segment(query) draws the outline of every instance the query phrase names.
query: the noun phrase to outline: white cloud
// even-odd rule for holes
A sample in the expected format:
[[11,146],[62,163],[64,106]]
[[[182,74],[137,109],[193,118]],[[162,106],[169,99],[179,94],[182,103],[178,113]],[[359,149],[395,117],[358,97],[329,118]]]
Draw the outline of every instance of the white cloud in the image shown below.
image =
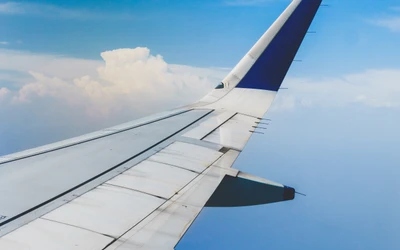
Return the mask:
[[23,10],[19,4],[15,2],[6,2],[4,3],[0,3],[0,13],[7,14],[19,14],[23,12]]
[[[183,65],[169,65],[160,55],[152,56],[148,48],[138,48],[134,49],[120,49],[101,53],[104,62],[98,61],[36,54],[5,50],[0,50],[0,70],[18,70],[29,73],[31,80],[8,94],[12,96],[9,106],[10,110],[16,105],[36,105],[40,99],[51,99],[55,102],[62,102],[68,107],[81,107],[89,117],[100,119],[106,119],[110,117],[125,114],[124,110],[128,109],[137,116],[190,103],[200,98],[215,86],[227,73],[226,69],[197,68]],[[47,107],[38,107],[38,111],[42,111]]]
[[[90,60],[50,55],[45,55],[9,50],[0,50],[0,117],[8,117],[0,122],[0,137],[7,142],[3,147],[7,153],[69,137],[75,136],[128,121],[145,115],[170,109],[191,103],[199,99],[216,85],[228,73],[229,69],[213,68],[198,68],[185,65],[168,64],[160,55],[152,55],[147,48],[108,50],[101,54],[103,61]],[[400,69],[377,69],[331,78],[287,78],[283,84],[289,90],[280,90],[272,109],[280,112],[308,108],[327,110],[333,107],[344,110],[356,105],[372,109],[378,107],[400,109]],[[25,138],[39,138],[31,143]],[[21,138],[19,143],[17,138]]]
[[375,69],[335,78],[307,79],[296,79],[290,78],[286,79],[284,85],[290,90],[283,90],[279,92],[275,105],[275,109],[292,109],[300,106],[307,107],[311,106],[316,107],[347,107],[350,105],[358,104],[373,107],[377,107],[396,108],[400,107],[400,69]]
[[124,13],[111,13],[109,12],[105,13],[82,9],[75,9],[60,7],[55,5],[32,3],[18,2],[14,2],[10,2],[0,3],[0,14],[7,15],[26,15],[43,17],[58,18],[64,19],[83,20],[107,20],[112,19],[125,20],[134,18],[130,14]]
[[394,16],[390,17],[388,17],[372,20],[371,22],[375,25],[386,28],[392,31],[393,32],[400,32],[400,17]]
[[15,70],[23,72],[27,72],[31,71],[35,72],[39,72],[52,77],[55,77],[71,79],[87,74],[91,75],[96,74],[96,69],[104,63],[102,61],[67,57],[34,53],[14,50],[0,49],[0,70]]
[[9,45],[9,42],[5,41],[0,41],[0,45]]
[[[392,31],[393,32],[400,32],[400,16],[396,13],[395,15],[391,14],[387,14],[382,16],[378,18],[367,20],[371,23],[377,26],[383,27],[388,29]],[[396,12],[398,12],[400,11],[400,7],[398,6],[394,6],[389,9]]]
[[6,97],[10,92],[7,88],[2,87],[1,89],[0,87],[0,104],[1,102],[1,101],[5,99]]
[[[137,48],[133,49],[120,49],[101,53],[103,61],[90,60],[7,50],[0,50],[0,117],[14,115],[13,124],[24,124],[27,119],[36,123],[56,127],[66,124],[77,131],[85,132],[106,127],[153,113],[192,103],[200,98],[210,90],[228,73],[229,69],[211,68],[198,68],[185,65],[168,64],[161,55],[151,55],[150,50],[146,48]],[[345,108],[356,105],[373,108],[377,107],[400,108],[400,69],[377,69],[333,78],[287,78],[283,84],[290,89],[280,91],[273,106],[275,110],[292,110],[311,107],[318,108],[334,107]],[[87,130],[78,130],[79,126],[88,126]],[[77,134],[70,132],[68,136]]]

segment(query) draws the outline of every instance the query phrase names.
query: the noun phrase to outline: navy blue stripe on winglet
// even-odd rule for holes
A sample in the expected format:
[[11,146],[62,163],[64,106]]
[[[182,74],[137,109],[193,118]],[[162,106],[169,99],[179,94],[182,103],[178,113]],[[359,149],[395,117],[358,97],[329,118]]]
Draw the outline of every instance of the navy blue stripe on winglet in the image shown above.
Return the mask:
[[298,6],[283,26],[247,73],[238,84],[236,88],[244,88],[261,89],[275,91],[279,89],[294,58],[320,5],[323,0],[303,0]]

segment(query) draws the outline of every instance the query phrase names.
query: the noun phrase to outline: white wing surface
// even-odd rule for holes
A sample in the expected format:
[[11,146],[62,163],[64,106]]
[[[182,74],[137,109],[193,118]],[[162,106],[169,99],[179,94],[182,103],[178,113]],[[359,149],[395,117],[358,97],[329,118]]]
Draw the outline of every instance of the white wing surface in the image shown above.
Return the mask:
[[320,5],[321,0],[294,0],[270,28],[227,76],[218,87],[197,103],[175,110],[95,132],[90,134],[29,150],[0,157],[0,249],[14,250],[42,250],[65,249],[90,250],[113,249],[173,249],[204,207],[223,207],[255,205],[294,199],[295,189],[235,170],[232,166],[252,134],[259,132],[263,116],[270,106]]

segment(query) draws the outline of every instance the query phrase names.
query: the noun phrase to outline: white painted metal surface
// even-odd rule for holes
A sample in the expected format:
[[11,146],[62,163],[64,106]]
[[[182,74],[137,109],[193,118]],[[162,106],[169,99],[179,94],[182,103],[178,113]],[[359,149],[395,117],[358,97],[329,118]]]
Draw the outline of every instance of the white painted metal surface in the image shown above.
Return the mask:
[[45,219],[59,222],[107,235],[118,237],[132,227],[166,201],[150,195],[120,187],[106,185],[102,185],[94,189],[44,216]]
[[[2,198],[0,209],[0,215],[11,218],[56,196],[92,178],[97,175],[114,167],[145,151],[169,136],[175,133],[208,112],[203,110],[189,112],[140,127],[115,134],[98,139],[39,155],[22,159],[7,163],[0,164],[0,195]],[[29,197],[25,199],[21,199],[21,197]]]
[[32,155],[48,152],[55,149],[60,148],[79,143],[85,141],[112,133],[112,131],[108,131],[100,130],[101,131],[96,131],[91,133],[76,137],[49,144],[42,146],[26,150],[3,156],[7,160],[3,160],[2,161],[0,157],[0,163],[3,162],[15,159],[26,157]]
[[13,158],[11,158],[7,156],[1,156],[0,159],[0,163],[3,162],[11,160]]
[[178,115],[187,111],[187,109],[174,109],[176,110],[172,110],[159,113],[144,117],[131,121],[121,124],[108,128],[107,128],[103,130],[118,131],[125,130],[130,128],[144,125],[150,122],[151,122],[169,117],[173,116]]
[[240,172],[237,176],[245,179],[252,180],[258,182],[263,183],[274,186],[280,187],[284,187],[285,186],[281,184],[276,182],[259,177],[246,173],[242,172]]
[[277,34],[282,27],[301,2],[301,0],[294,0],[280,16],[262,36],[242,59],[227,76],[222,82],[226,83],[230,87],[235,87],[238,83],[244,76],[266,48]]
[[184,134],[183,135],[183,136],[188,137],[199,140],[201,139],[210,133],[216,128],[231,118],[236,114],[236,112],[228,111],[220,113],[221,114],[211,116],[203,122],[201,123],[196,127]]
[[258,119],[251,117],[243,115],[236,115],[231,119],[205,138],[204,140],[222,145],[229,148],[235,149],[241,151],[244,147],[252,134],[250,131],[254,130],[253,126],[257,126],[256,121],[260,121]]
[[8,234],[0,239],[0,249],[3,250],[80,250],[99,250],[103,248],[114,239],[94,232],[72,226],[46,220],[42,219],[38,219]]
[[218,167],[225,168],[231,168],[233,164],[239,155],[240,153],[239,151],[233,150],[232,149],[230,150],[224,154],[224,156],[217,160],[213,165]]
[[[21,232],[31,233],[32,226],[41,223],[65,227],[63,233],[71,234],[79,240],[86,239],[83,249],[102,249],[114,238],[120,238],[107,249],[148,249],[154,247],[165,249],[173,248],[194,220],[225,174],[230,173],[237,175],[238,171],[228,171],[239,153],[231,150],[221,157],[222,153],[214,150],[186,143],[176,142],[165,149],[170,154],[184,153],[187,157],[192,155],[189,162],[199,164],[198,160],[202,158],[201,164],[209,165],[214,164],[199,175],[191,171],[165,164],[146,160],[107,182],[44,216],[8,235],[0,245],[10,246],[13,237],[21,237],[11,244],[27,246],[46,249],[53,244],[52,240],[39,234],[40,244],[32,246],[31,238],[21,236]],[[151,193],[170,198],[169,200],[161,199],[146,193]],[[103,237],[101,241],[95,238]],[[76,230],[71,233],[67,230]],[[57,235],[62,232],[56,231]],[[77,240],[71,242],[76,243]]]
[[161,163],[149,161],[144,161],[105,183],[132,189],[168,199],[176,193],[197,176],[196,173],[183,169]]
[[[225,87],[222,89],[216,89],[212,91],[204,97],[197,104],[201,106],[208,103],[214,103],[221,99],[226,95],[230,95],[235,86],[236,86],[249,70],[260,56],[265,49],[270,43],[285,23],[301,2],[301,0],[294,0],[280,16],[272,25],[262,36],[232,70],[223,80]],[[233,98],[229,98],[229,100],[236,100]],[[237,109],[229,109],[235,111]],[[263,115],[266,110],[262,113]]]
[[[109,250],[151,249],[173,249],[174,247],[200,212],[207,201],[217,187],[220,182],[225,175],[225,171],[221,171],[223,169],[213,165],[207,169],[195,179],[178,194],[151,214],[134,228],[121,237],[121,238],[106,249]],[[226,157],[233,157],[231,155]]]
[[272,91],[256,89],[235,88],[226,95],[216,102],[208,105],[203,106],[203,108],[207,108],[221,110],[225,110],[253,116],[258,117],[262,117],[265,113],[270,107],[273,101],[276,96],[277,91]]
[[16,159],[45,152],[72,145],[90,140],[116,132],[136,127],[141,126],[150,122],[162,119],[176,115],[188,110],[180,109],[178,110],[168,111],[156,114],[125,123],[112,127],[104,129],[90,133],[80,136],[68,139],[57,142],[34,148],[18,152],[0,157],[0,163],[14,159]]
[[158,153],[152,156],[147,160],[168,164],[201,173],[216,160],[222,155],[222,153],[211,149],[191,144],[180,142],[175,142],[166,148],[162,150]]

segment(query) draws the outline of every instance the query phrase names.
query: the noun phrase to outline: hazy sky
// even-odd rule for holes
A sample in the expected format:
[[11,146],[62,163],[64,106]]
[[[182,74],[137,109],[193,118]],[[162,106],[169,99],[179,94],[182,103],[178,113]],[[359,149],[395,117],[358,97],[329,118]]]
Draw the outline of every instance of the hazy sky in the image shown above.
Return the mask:
[[[307,195],[288,202],[262,206],[228,209],[204,209],[180,243],[177,249],[400,249],[400,132],[400,4],[395,0],[382,0],[348,1],[326,0],[310,29],[317,33],[307,35],[297,57],[303,61],[293,64],[283,85],[290,89],[281,91],[267,116],[273,120],[265,135],[254,135],[234,167],[296,188]],[[280,0],[124,1],[42,1],[0,2],[0,118],[0,155],[6,154],[88,132],[195,101],[215,86],[238,61],[291,1]]]

